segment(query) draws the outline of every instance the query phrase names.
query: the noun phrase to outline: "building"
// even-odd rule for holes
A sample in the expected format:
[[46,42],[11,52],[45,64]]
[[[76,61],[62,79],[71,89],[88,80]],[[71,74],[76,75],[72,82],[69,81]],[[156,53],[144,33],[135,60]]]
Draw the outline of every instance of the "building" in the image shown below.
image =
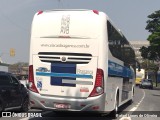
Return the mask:
[[[139,50],[142,46],[146,46],[145,47],[149,46],[150,43],[148,42],[150,41],[144,40],[139,41],[141,40],[137,41],[130,41],[131,46],[132,45],[136,55],[137,60],[141,63],[143,62],[143,59]],[[156,77],[155,79],[155,73],[152,71],[145,73],[147,78],[149,78],[155,81]],[[159,70],[157,76],[158,74],[157,78],[157,81],[160,82],[160,63],[156,63],[159,64]]]
[[132,45],[136,55],[137,60],[138,60],[141,64],[143,60],[141,54],[139,50],[142,46],[146,46],[145,47],[149,46],[149,41],[145,40],[133,41],[134,40],[130,41],[129,41],[131,45]]
[[27,66],[23,66],[19,67],[19,66],[10,65],[8,69],[9,72],[14,74],[17,75],[27,75],[28,73],[28,67]]
[[8,68],[10,64],[6,63],[3,62],[1,58],[1,55],[0,57],[0,71],[4,71],[8,72]]

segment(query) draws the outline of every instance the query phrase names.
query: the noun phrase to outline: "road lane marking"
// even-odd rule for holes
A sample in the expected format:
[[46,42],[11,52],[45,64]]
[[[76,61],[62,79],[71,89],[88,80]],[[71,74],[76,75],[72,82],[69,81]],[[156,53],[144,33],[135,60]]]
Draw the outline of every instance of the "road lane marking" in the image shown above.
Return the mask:
[[[137,105],[134,105],[136,106],[132,108],[128,111],[133,113],[136,109],[137,109],[144,99],[145,97],[145,92],[146,91],[142,90],[143,92],[143,96],[139,102],[138,101]],[[123,117],[118,120],[131,120],[131,117]]]
[[27,118],[18,119],[21,120],[29,120],[29,117],[25,117]]
[[134,107],[131,109],[129,110],[131,111],[135,111],[136,110],[138,106]]
[[131,112],[135,111],[139,106],[141,104],[145,97],[145,92],[146,91],[142,90],[143,92],[143,96],[139,102],[138,102],[136,106],[129,110]]
[[131,117],[123,117],[118,120],[131,120]]

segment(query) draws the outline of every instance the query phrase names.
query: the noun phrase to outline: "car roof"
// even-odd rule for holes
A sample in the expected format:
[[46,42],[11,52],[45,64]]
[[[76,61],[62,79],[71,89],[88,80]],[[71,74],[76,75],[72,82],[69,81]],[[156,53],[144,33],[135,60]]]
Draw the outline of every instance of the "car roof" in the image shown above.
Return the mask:
[[0,75],[12,75],[12,73],[4,71],[0,71]]
[[141,82],[152,82],[149,80],[144,80]]
[[153,81],[150,79],[142,79],[145,81]]

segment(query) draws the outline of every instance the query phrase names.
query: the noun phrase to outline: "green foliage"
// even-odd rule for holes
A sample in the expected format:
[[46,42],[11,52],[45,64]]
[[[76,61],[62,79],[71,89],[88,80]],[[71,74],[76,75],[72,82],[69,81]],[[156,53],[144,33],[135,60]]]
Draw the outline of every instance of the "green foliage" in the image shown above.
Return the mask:
[[141,47],[140,51],[143,58],[146,59],[158,61],[160,61],[160,10],[156,11],[147,17],[150,19],[147,22],[146,30],[148,30],[151,34],[149,35],[147,40],[150,42],[150,46],[146,47],[142,46],[144,47]]
[[150,45],[151,44],[154,46],[160,45],[160,32],[156,32],[152,33],[150,36],[149,34],[148,40],[150,41]]
[[157,70],[157,66],[153,61],[149,60],[144,60],[141,64],[141,68],[146,70],[147,71],[156,71]]
[[155,61],[159,60],[160,52],[158,51],[159,47],[160,46],[150,46],[146,47],[144,46],[140,48],[141,56],[145,59],[154,60]]
[[147,22],[146,30],[147,30],[152,33],[156,32],[160,32],[160,10],[156,11],[150,15],[148,15],[149,20]]

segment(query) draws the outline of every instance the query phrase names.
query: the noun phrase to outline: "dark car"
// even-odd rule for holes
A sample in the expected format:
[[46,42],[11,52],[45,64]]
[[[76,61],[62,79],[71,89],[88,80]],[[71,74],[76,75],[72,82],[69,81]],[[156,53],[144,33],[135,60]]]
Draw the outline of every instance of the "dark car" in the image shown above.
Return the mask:
[[153,89],[153,85],[152,80],[148,79],[144,79],[143,81],[142,79],[140,86],[138,87],[142,88],[146,88]]
[[17,75],[16,77],[19,81],[20,83],[24,85],[24,87],[28,88],[29,85],[28,80],[28,75]]
[[7,72],[1,72],[0,70],[0,111],[5,111],[9,110],[18,109],[25,112],[28,111],[29,105],[29,98],[28,91],[24,86],[24,85],[20,83],[16,77],[12,74]]

